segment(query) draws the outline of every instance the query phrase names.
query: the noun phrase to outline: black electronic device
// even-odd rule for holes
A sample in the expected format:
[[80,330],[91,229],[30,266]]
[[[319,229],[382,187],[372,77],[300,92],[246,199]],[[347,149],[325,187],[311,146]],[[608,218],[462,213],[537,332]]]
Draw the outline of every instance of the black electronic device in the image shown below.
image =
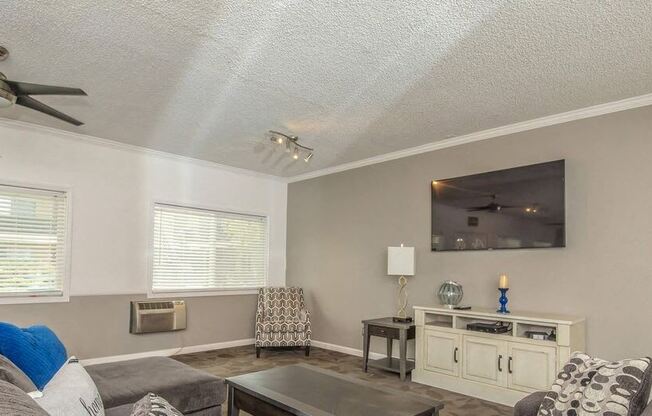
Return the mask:
[[480,332],[500,334],[506,333],[512,330],[512,323],[496,322],[491,323],[483,322],[475,322],[467,324],[467,330]]

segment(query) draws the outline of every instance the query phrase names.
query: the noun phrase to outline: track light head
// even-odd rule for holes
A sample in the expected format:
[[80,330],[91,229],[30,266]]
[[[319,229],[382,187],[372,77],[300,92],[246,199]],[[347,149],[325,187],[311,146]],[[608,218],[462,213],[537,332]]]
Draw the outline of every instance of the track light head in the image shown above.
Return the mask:
[[284,143],[285,139],[284,137],[276,132],[270,130],[270,141],[273,143],[281,145]]
[[299,143],[299,137],[294,135],[290,135],[274,130],[269,130],[270,137],[270,141],[276,145],[283,146],[286,153],[290,154],[294,160],[298,160],[303,154],[308,154],[303,159],[307,164],[313,156],[313,149],[304,145]]

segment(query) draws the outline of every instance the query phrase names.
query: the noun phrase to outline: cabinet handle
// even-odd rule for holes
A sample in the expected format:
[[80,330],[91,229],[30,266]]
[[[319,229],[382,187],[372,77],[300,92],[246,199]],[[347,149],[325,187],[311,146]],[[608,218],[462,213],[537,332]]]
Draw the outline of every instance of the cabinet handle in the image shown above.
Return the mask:
[[457,352],[458,354],[458,349],[459,348],[455,347],[454,352],[454,362],[457,363],[458,363]]
[[508,360],[508,370],[509,374],[512,374],[513,373],[512,368],[512,362],[513,360],[511,356],[510,356]]
[[501,364],[503,356],[501,355],[499,355],[498,358],[498,371],[501,372],[502,372],[502,369]]

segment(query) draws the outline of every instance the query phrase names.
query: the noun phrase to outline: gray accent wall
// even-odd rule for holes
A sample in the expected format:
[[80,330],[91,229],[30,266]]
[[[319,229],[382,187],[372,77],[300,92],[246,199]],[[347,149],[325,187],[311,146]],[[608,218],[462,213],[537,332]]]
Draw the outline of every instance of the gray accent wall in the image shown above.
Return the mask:
[[[287,284],[304,287],[312,313],[313,339],[352,348],[362,348],[361,320],[394,314],[397,279],[386,275],[386,248],[402,243],[416,247],[416,275],[409,279],[409,305],[437,305],[435,291],[443,280],[452,279],[463,284],[465,292],[464,304],[489,307],[497,306],[498,275],[504,272],[510,276],[509,307],[513,309],[582,315],[587,317],[587,352],[609,359],[652,354],[652,332],[650,328],[652,288],[652,107],[646,107],[435,151],[290,184],[288,194]],[[430,181],[566,158],[567,248],[473,252],[430,252]]]
[[185,298],[187,306],[187,329],[174,332],[135,335],[129,333],[129,308],[131,300],[146,300],[146,295],[110,295],[108,296],[87,296],[71,297],[70,302],[62,303],[46,303],[15,305],[0,305],[0,320],[11,322],[20,326],[40,324],[47,325],[55,331],[67,348],[69,355],[75,355],[81,359],[95,358],[226,342],[253,338],[257,295],[234,295]]

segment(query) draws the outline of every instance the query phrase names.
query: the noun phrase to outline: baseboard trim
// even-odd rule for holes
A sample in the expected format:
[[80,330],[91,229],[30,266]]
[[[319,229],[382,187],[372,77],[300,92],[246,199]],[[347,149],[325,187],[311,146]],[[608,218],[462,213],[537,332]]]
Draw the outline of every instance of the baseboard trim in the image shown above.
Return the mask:
[[[255,340],[252,338],[238,340],[174,348],[148,351],[119,355],[85,359],[79,360],[85,365],[90,365],[117,362],[148,357],[153,357],[160,356],[167,357],[177,355],[194,353],[249,345],[253,345]],[[338,352],[353,356],[362,357],[363,353],[361,349],[353,348],[321,341],[313,340],[310,344],[315,347]],[[369,359],[377,359],[384,358],[386,354],[370,352]],[[398,358],[395,350],[393,356]]]
[[[338,352],[354,356],[361,357],[363,356],[363,350],[353,348],[330,343],[319,341],[312,340],[311,344],[315,347]],[[384,358],[387,356],[385,354],[373,352],[369,352],[369,359],[377,359]],[[395,348],[393,352],[393,357],[398,358],[398,353]]]
[[311,345],[315,347],[342,353],[355,356],[362,357],[362,350],[357,349],[329,343],[321,341],[311,340]]
[[116,362],[149,357],[155,357],[159,356],[166,357],[183,354],[195,353],[199,352],[244,346],[254,344],[254,338],[246,339],[214,343],[174,348],[157,350],[103,357],[86,359],[80,360],[83,365],[91,365]]

